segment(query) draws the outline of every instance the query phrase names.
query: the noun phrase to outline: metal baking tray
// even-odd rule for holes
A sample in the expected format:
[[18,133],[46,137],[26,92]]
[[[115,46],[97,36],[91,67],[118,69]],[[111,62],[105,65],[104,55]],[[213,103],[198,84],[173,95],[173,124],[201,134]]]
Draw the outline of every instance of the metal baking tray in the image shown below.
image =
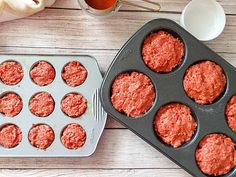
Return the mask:
[[[228,125],[225,116],[225,108],[228,101],[236,92],[236,83],[235,81],[236,69],[222,58],[198,40],[176,23],[170,20],[164,19],[157,19],[152,21],[151,21],[145,25],[131,37],[118,53],[106,74],[101,87],[101,98],[102,104],[107,113],[109,114],[144,140],[188,172],[193,176],[202,177],[208,176],[201,172],[195,160],[195,151],[201,139],[208,134],[213,133],[221,133],[231,137],[234,142],[236,142],[236,133],[231,130]],[[155,101],[152,107],[144,116],[137,118],[131,118],[117,111],[113,106],[110,100],[111,94],[111,87],[114,80],[118,75],[124,72],[130,72],[133,71],[137,71],[143,73],[149,77],[154,85],[155,89],[156,97]],[[224,71],[227,79],[227,84],[225,92],[220,99],[213,104],[207,105],[200,105],[196,103],[187,96],[183,87],[183,80],[186,69],[190,67],[193,64],[204,59],[209,59],[220,65]],[[172,148],[161,141],[156,135],[153,126],[153,122],[156,114],[160,107],[172,102],[180,102],[190,107],[195,116],[197,124],[197,130],[191,140],[178,148]],[[142,45],[145,38],[150,34],[159,30],[163,30],[168,32],[174,36],[179,38],[185,45],[185,53],[182,64],[171,73],[163,74],[155,72],[148,68],[144,63],[142,59]],[[225,176],[230,177],[236,176],[236,170],[235,168]]]
[[[10,118],[0,114],[0,126],[7,124],[15,124],[22,130],[22,140],[20,144],[13,148],[8,149],[0,146],[0,157],[82,157],[89,156],[94,153],[104,128],[107,116],[102,107],[99,98],[99,89],[102,82],[102,76],[97,63],[96,59],[90,56],[82,55],[73,56],[45,55],[0,55],[0,63],[11,60],[19,63],[22,67],[24,72],[24,76],[21,82],[14,86],[8,86],[0,82],[0,92],[1,96],[7,92],[15,92],[22,98],[23,108],[21,112],[14,118]],[[66,94],[73,92],[77,92],[84,96],[88,100],[86,112],[79,118],[70,118],[61,111],[60,106],[61,100]],[[55,135],[54,142],[45,150],[39,150],[31,145],[28,139],[28,133],[33,124],[46,124],[52,127]],[[61,132],[65,126],[72,123],[78,123],[86,130],[86,139],[85,143],[80,149],[72,150],[65,148],[60,139]],[[35,94],[44,91],[50,93],[55,101],[55,108],[52,114],[44,118],[33,115],[30,111],[28,106],[30,98]],[[71,87],[67,85],[61,77],[61,73],[65,65],[71,61],[78,61],[85,67],[88,73],[87,78],[83,84],[77,87]],[[47,86],[40,87],[31,80],[29,73],[32,66],[40,60],[46,61],[52,65],[56,72],[56,76],[53,82]]]

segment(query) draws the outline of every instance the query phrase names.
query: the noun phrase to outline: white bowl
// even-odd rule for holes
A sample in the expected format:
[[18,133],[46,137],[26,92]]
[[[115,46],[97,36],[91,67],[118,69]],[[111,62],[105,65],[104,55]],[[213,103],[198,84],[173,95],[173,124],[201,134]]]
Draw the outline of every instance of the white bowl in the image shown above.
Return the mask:
[[192,0],[185,8],[182,13],[180,21],[181,25],[189,32],[192,34],[197,38],[202,41],[208,41],[214,39],[220,35],[223,31],[226,23],[226,16],[224,10],[220,4],[214,0]]

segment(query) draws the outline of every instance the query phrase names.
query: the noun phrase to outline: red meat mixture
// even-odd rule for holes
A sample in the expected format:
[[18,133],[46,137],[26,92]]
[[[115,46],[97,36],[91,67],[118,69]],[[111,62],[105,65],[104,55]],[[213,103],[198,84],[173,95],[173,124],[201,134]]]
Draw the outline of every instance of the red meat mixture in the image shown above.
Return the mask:
[[61,108],[64,113],[73,118],[76,118],[80,116],[85,113],[85,112],[87,108],[87,101],[83,96],[78,93],[68,93],[63,99],[61,103]]
[[15,93],[14,93],[10,92],[12,93],[8,93],[4,95],[2,95],[4,96],[0,98],[0,112],[6,116],[9,117],[13,117],[19,114],[21,111],[23,107],[23,104],[21,99],[20,96]]
[[178,103],[171,103],[160,108],[157,114],[154,122],[154,126],[156,134],[166,143],[174,147],[175,148],[179,147],[183,144],[191,139],[196,129],[197,125],[194,118],[193,117],[190,108],[185,105]]
[[226,110],[226,112],[225,112],[229,127],[234,131],[236,132],[236,95],[234,95],[230,100],[227,105]]
[[29,132],[29,133],[28,137],[31,144],[35,147],[41,149],[46,149],[51,145],[54,140],[54,133],[51,127],[47,125],[43,124],[37,124],[39,125],[34,125]]
[[157,72],[163,72],[165,73],[170,72],[176,67],[181,64],[184,53],[184,44],[177,38],[175,38],[170,34],[164,31],[158,31],[160,32],[153,33],[150,35],[144,40],[142,52],[143,60],[146,65]]
[[37,116],[41,117],[45,117],[50,115],[53,111],[54,109],[55,103],[52,97],[49,93],[45,92],[41,92],[39,93],[38,93],[32,97],[29,103],[29,108],[31,112],[32,113]]
[[7,85],[15,85],[19,83],[23,78],[24,74],[21,65],[14,61],[9,61],[2,63],[0,66],[0,77],[1,81]]
[[190,67],[186,72],[183,83],[184,85],[184,89],[188,96],[193,99],[199,104],[210,104],[214,102],[224,91],[226,84],[226,78],[221,67],[213,62],[209,61],[203,61]]
[[78,124],[72,123],[74,124],[70,124],[65,127],[61,135],[61,141],[66,148],[71,149],[77,149],[83,146],[86,140],[86,133],[84,129]]
[[234,168],[236,164],[236,156],[235,145],[233,141],[228,137],[222,134],[211,134],[204,137],[199,144],[197,149],[196,152],[196,160],[198,165],[202,172],[208,175],[220,176],[221,175],[227,174],[230,170]]
[[40,61],[34,66],[30,72],[30,75],[32,79],[36,84],[40,86],[44,86],[48,85],[52,83],[55,77],[55,71],[52,65],[47,62],[44,61]]
[[10,124],[3,126],[0,130],[0,145],[6,148],[12,148],[16,146],[21,142],[22,138],[22,133],[20,129],[15,125],[11,124]]
[[70,86],[75,87],[80,85],[83,84],[87,77],[87,71],[79,62],[73,61],[71,62],[69,62],[64,68],[62,73],[62,77],[66,83]]
[[132,74],[126,73],[120,74],[115,80],[112,86],[112,90],[111,101],[115,109],[126,114],[128,116],[134,117],[138,117],[144,115],[151,107],[152,106],[155,99],[155,94],[154,87],[151,81],[148,77],[141,73],[135,72],[130,73]]

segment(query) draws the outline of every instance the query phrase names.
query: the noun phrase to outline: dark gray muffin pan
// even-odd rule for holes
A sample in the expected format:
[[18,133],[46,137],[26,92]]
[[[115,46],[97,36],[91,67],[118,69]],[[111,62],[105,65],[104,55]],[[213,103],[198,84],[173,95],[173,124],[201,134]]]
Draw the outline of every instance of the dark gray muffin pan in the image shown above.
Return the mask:
[[[228,125],[225,116],[225,108],[228,101],[236,92],[236,83],[235,79],[236,73],[236,69],[222,58],[198,40],[176,23],[170,20],[164,19],[157,19],[150,22],[145,25],[129,39],[119,52],[115,58],[106,74],[101,87],[101,101],[104,108],[107,112],[109,114],[144,140],[188,172],[193,176],[202,177],[206,176],[199,168],[195,159],[195,152],[198,145],[204,136],[213,133],[221,133],[227,135],[236,143],[236,133],[231,130]],[[144,116],[137,118],[128,117],[125,115],[117,111],[113,106],[110,99],[111,95],[111,87],[114,80],[119,74],[134,71],[141,72],[150,78],[155,88],[156,98],[152,107]],[[200,105],[196,103],[187,96],[183,87],[183,79],[187,68],[188,68],[195,63],[206,59],[213,61],[222,67],[227,79],[227,83],[225,91],[219,99],[215,103],[208,105]],[[159,139],[156,135],[153,127],[153,123],[157,112],[161,106],[175,102],[182,103],[190,107],[197,122],[197,130],[191,140],[178,148],[173,148],[167,145]],[[153,71],[145,65],[142,59],[142,45],[145,38],[153,32],[158,32],[156,31],[163,30],[168,32],[174,36],[179,38],[184,44],[185,48],[185,52],[182,64],[171,73],[163,74]],[[223,177],[236,177],[236,170],[235,168]]]

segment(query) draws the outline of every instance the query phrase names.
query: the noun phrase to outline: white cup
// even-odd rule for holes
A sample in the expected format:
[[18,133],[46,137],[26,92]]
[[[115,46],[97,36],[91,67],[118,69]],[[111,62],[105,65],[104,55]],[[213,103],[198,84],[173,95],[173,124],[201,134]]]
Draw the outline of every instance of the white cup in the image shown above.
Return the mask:
[[224,10],[220,4],[215,0],[192,0],[185,8],[182,13],[180,21],[181,25],[189,32],[195,36],[197,38],[202,41],[207,41],[212,40],[219,36],[223,31],[226,23],[226,16]]

